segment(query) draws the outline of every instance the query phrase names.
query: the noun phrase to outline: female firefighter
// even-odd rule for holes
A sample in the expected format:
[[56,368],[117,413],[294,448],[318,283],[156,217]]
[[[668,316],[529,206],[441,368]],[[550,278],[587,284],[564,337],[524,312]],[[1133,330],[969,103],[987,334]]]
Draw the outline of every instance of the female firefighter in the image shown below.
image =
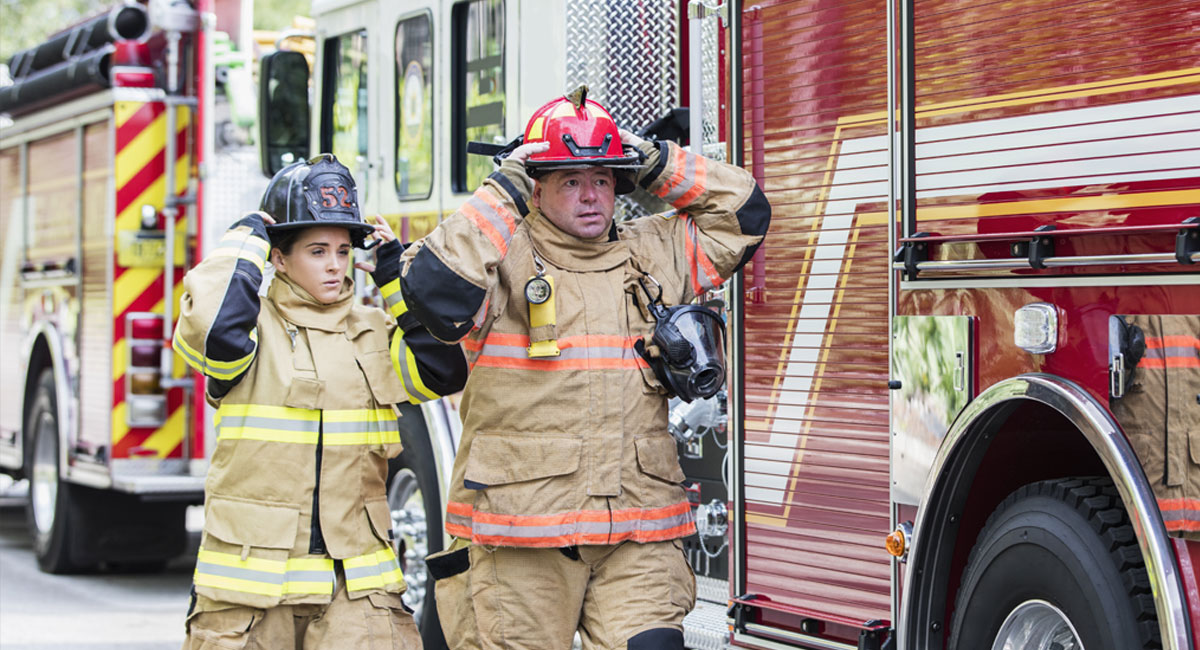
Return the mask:
[[[204,532],[198,554],[185,648],[297,648],[358,647],[421,648],[420,635],[400,599],[405,584],[392,543],[391,521],[385,490],[389,459],[402,451],[394,403],[422,401],[460,389],[467,370],[461,350],[439,343],[407,313],[398,286],[401,246],[381,218],[375,227],[361,221],[352,176],[331,154],[285,167],[269,182],[260,210],[234,223],[207,258],[186,275],[174,346],[190,365],[208,377],[206,397],[216,408],[217,444],[207,479]],[[391,314],[356,304],[353,281],[347,274],[352,247],[364,247],[368,237],[381,241],[375,267],[362,262],[382,291]],[[268,252],[276,273],[262,302],[258,293]]]

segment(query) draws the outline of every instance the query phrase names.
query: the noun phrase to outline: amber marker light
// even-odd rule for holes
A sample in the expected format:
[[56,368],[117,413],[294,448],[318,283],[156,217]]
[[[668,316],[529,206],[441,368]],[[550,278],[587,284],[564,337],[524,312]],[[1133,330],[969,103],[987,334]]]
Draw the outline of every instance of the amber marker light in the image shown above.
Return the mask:
[[905,560],[909,547],[912,534],[912,528],[910,522],[905,522],[897,525],[895,530],[888,534],[885,540],[885,547],[888,553],[902,561]]

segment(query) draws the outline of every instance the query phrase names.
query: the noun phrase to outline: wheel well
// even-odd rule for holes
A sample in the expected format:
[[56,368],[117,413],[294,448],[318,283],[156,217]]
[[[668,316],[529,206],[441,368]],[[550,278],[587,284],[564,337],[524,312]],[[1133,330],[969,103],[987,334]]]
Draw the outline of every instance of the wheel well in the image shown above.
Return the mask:
[[1089,441],[1068,418],[1047,404],[1032,400],[1011,400],[978,418],[965,436],[954,459],[948,462],[935,494],[930,496],[925,515],[932,523],[916,539],[918,544],[932,544],[930,553],[924,554],[910,593],[919,603],[916,609],[925,620],[915,619],[909,622],[922,631],[926,643],[917,647],[942,648],[947,640],[947,630],[962,574],[972,548],[988,517],[1007,496],[1022,486],[1037,481],[1070,477],[1108,475],[1103,462]]
[[52,367],[53,361],[48,344],[44,336],[38,336],[32,348],[27,366],[28,371],[25,379],[23,397],[23,406],[21,422],[23,458],[22,468],[20,473],[22,477],[27,476],[26,468],[28,464],[31,451],[31,444],[30,437],[33,433],[27,430],[28,419],[36,396],[38,382],[44,369]]

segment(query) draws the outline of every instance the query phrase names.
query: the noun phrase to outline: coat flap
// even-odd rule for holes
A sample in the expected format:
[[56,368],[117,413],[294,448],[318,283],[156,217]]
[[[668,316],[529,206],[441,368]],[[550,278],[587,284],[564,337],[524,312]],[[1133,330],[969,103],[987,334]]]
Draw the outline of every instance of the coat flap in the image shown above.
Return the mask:
[[476,436],[472,442],[465,470],[465,480],[486,486],[499,485],[569,474],[575,472],[579,467],[582,444],[581,438],[560,436],[534,436],[518,434],[491,434],[483,433]]
[[678,462],[677,444],[674,438],[668,435],[639,438],[635,440],[638,464],[643,472],[649,475],[671,483],[679,483],[687,479]]
[[206,508],[205,529],[207,533],[225,542],[236,545],[246,545],[259,548],[290,549],[295,542],[298,532],[299,510],[293,507],[214,497],[210,497]]
[[381,497],[365,499],[365,507],[370,524],[377,538],[384,543],[390,545],[393,539],[393,533],[391,513],[386,497]]

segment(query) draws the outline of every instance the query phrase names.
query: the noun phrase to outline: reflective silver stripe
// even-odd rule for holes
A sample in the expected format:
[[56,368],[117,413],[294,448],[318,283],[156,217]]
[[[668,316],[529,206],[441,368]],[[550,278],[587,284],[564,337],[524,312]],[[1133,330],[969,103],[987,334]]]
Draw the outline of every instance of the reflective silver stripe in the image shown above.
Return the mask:
[[1172,347],[1152,348],[1146,348],[1144,358],[1157,359],[1164,359],[1170,357],[1193,357],[1200,358],[1200,349],[1190,346],[1170,346]]
[[447,524],[460,526],[471,530],[473,521],[471,517],[451,512],[446,512],[446,520]]
[[694,521],[691,510],[669,517],[654,519],[643,519],[613,522],[612,533],[617,534],[639,531],[655,530],[664,530],[689,524]]
[[[637,356],[636,351],[629,347],[561,347],[561,341],[559,356],[543,359],[551,362],[555,361],[579,359],[631,359]],[[525,359],[529,357],[527,347],[485,343],[481,351],[482,356]]]
[[399,431],[398,422],[393,419],[389,421],[370,420],[345,422],[330,422],[326,421],[324,424],[324,432],[328,434],[343,434],[385,432]]
[[403,294],[399,289],[388,293],[383,294],[384,300],[390,312],[393,307],[404,302]]
[[367,578],[380,577],[387,573],[400,570],[399,562],[394,557],[378,563],[379,564],[352,568],[348,566],[344,566],[345,575],[348,581],[353,580]]
[[685,163],[684,168],[683,179],[674,187],[660,196],[669,203],[673,204],[679,199],[691,190],[697,181],[696,174],[697,157],[690,153],[685,152],[684,157]]
[[410,398],[426,402],[429,398],[424,393],[418,390],[411,375],[410,369],[409,358],[413,354],[403,340],[401,336],[394,341],[396,348],[393,352],[396,356],[394,366],[399,371],[399,375],[406,391]]
[[320,421],[314,420],[299,420],[275,418],[265,416],[249,415],[222,415],[219,422],[219,428],[256,428],[298,432],[313,433],[319,432],[321,427]]
[[335,578],[333,570],[328,571],[312,570],[287,570],[285,582],[328,582],[332,583]]
[[198,561],[196,567],[196,573],[237,579],[275,586],[281,590],[286,578],[284,574],[233,567]]
[[[477,210],[479,214],[489,222],[506,244],[510,241],[515,231],[509,223],[515,223],[511,218],[507,219],[477,193],[466,202]],[[487,191],[481,188],[479,192]],[[502,204],[499,209],[503,210]]]
[[601,535],[626,536],[639,531],[661,531],[687,525],[695,521],[690,510],[676,515],[660,518],[607,521],[579,521],[562,524],[539,526],[530,526],[499,524],[477,521],[450,513],[447,518],[449,522],[470,528],[473,535],[485,537],[506,537],[532,539],[584,535],[592,536]]

